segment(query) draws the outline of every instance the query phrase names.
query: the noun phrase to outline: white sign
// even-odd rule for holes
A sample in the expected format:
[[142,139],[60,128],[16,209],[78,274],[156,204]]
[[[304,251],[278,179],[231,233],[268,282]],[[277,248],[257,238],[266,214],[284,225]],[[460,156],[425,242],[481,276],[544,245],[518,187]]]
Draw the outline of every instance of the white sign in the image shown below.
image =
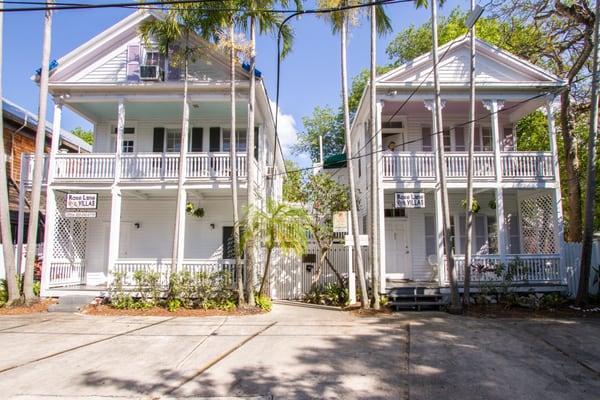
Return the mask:
[[333,232],[335,233],[342,232],[348,232],[348,213],[347,211],[343,211],[341,212],[337,212],[333,213]]
[[415,193],[399,192],[395,192],[395,208],[425,208],[425,193]]
[[66,211],[65,213],[65,217],[68,218],[96,218],[97,214],[96,211]]
[[97,209],[97,193],[69,193],[66,197],[66,209]]
[[[368,242],[369,240],[368,235],[359,235],[359,242],[360,246],[368,246]],[[354,246],[354,240],[353,235],[345,235],[345,246]]]

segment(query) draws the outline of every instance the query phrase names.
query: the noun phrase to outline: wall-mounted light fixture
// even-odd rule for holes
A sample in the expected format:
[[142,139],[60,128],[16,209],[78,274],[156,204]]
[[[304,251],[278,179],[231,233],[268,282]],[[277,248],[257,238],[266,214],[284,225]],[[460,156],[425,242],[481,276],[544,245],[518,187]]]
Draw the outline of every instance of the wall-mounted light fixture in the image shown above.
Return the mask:
[[136,222],[135,224],[134,222],[134,225],[136,229],[140,229],[141,228],[141,224],[140,222]]
[[211,230],[214,230],[215,229],[215,225],[216,224],[212,223],[210,225]]

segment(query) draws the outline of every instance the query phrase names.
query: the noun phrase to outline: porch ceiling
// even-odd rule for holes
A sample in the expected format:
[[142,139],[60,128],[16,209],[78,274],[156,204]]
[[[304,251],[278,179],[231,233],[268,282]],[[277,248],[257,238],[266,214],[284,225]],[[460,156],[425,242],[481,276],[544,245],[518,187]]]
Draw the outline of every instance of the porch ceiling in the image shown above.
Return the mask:
[[[126,120],[146,121],[150,120],[157,121],[176,121],[180,119],[182,114],[182,102],[125,102],[125,108]],[[117,102],[70,102],[68,106],[94,122],[107,121],[113,121],[117,119]],[[230,118],[230,108],[228,102],[192,102],[190,109],[190,119],[201,119],[220,120]],[[247,101],[238,101],[236,104],[236,115],[238,119],[243,120],[247,117]]]

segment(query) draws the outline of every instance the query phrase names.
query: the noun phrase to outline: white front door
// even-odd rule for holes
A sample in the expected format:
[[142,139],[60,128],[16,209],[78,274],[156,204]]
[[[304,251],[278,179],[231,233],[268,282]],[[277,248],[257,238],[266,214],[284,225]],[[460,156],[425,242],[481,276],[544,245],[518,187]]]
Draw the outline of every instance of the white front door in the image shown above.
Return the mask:
[[401,218],[385,218],[386,238],[386,277],[393,279],[412,279],[412,265],[410,251],[408,220]]

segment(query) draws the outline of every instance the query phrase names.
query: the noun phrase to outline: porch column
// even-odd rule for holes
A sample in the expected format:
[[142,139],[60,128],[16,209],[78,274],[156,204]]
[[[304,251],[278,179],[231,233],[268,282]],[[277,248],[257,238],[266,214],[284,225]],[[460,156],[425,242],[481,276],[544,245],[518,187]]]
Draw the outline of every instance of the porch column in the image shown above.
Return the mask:
[[[113,269],[119,254],[120,234],[121,213],[122,199],[121,190],[114,186],[111,190],[111,211],[109,233],[108,265],[109,276]],[[110,275],[109,277],[109,284],[110,282]]]
[[496,203],[496,212],[498,243],[498,251],[502,265],[506,263],[507,237],[504,211],[502,182],[501,141],[500,130],[498,116],[498,112],[503,108],[504,104],[503,100],[494,100],[483,100],[483,105],[491,114],[491,126],[493,142],[496,177],[496,187],[495,191]]
[[[434,191],[435,199],[435,211],[437,252],[438,274],[440,283],[443,283],[446,277],[444,246],[444,225],[442,209],[443,207],[439,172],[439,162],[438,157],[434,157],[434,166],[436,173],[436,183]],[[440,145],[437,132],[440,128],[437,127],[435,104],[435,100],[431,99],[429,100],[425,100],[425,107],[432,112],[432,127],[431,131],[432,137],[432,145],[433,155],[437,150],[437,146]],[[441,105],[443,109],[445,105],[445,101],[441,100]]]
[[41,292],[42,296],[48,288],[51,266],[53,259],[53,251],[55,235],[56,203],[56,196],[52,188],[55,172],[55,157],[58,151],[60,140],[62,112],[62,108],[63,104],[61,98],[54,98],[54,110],[52,132],[50,152],[48,156],[48,164],[46,198],[46,211],[44,239],[43,258]]
[[[380,293],[385,293],[386,287],[386,253],[385,220],[385,212],[383,180],[383,160],[382,151],[377,152],[377,167],[378,173],[377,177],[378,181],[378,204],[377,204],[379,212],[377,213],[378,223],[377,227],[379,231],[379,243],[378,243],[380,254],[379,253],[380,276]],[[375,138],[377,147],[378,150],[382,150],[382,112],[384,104],[383,100],[376,103],[376,131],[377,133]]]
[[176,248],[175,247],[176,263],[176,271],[181,271],[184,257],[186,218],[187,213],[186,211],[187,197],[187,193],[186,189],[182,189],[181,196],[178,198],[177,209],[181,211],[177,213],[177,220],[175,226],[175,237],[174,241]]
[[125,105],[124,100],[125,99],[121,98],[118,100],[117,113],[118,111],[117,122],[116,145],[114,167],[115,167],[114,178],[114,184],[118,184],[120,180],[121,174],[121,166],[122,144],[124,132],[125,124]]
[[564,223],[560,177],[559,159],[558,152],[556,128],[555,130],[554,113],[555,109],[554,105],[555,95],[548,95],[546,98],[546,108],[550,148],[552,156],[554,179],[554,189],[552,194],[552,198],[555,210],[554,217],[557,249],[560,255],[560,263],[561,279],[566,283],[566,267],[564,263]]
[[18,216],[17,231],[17,248],[15,254],[16,271],[19,276],[22,272],[23,250],[23,245],[24,227],[25,223],[24,219],[25,215],[25,197],[26,189],[24,181],[28,176],[28,171],[27,166],[24,161],[24,154],[21,155],[21,166],[19,188]]

